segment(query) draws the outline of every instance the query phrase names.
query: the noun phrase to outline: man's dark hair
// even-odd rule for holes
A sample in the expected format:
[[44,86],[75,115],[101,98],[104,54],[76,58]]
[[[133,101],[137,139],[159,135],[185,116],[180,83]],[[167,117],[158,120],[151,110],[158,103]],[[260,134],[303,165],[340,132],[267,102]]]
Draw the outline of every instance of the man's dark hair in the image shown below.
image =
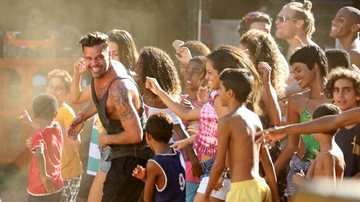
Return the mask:
[[83,51],[84,49],[84,47],[92,47],[101,44],[103,44],[103,50],[107,48],[108,46],[109,37],[104,33],[95,31],[97,32],[91,32],[81,37],[79,44],[81,44],[82,48]]
[[49,120],[55,118],[56,114],[57,114],[58,104],[57,100],[56,99],[53,95],[45,94],[43,94],[38,96],[33,100],[32,107],[34,115],[37,118],[47,119]]
[[350,58],[349,54],[345,51],[340,49],[330,49],[325,51],[326,56],[328,61],[328,72],[330,73],[331,70],[337,67],[342,67],[347,69],[350,68]]
[[295,63],[301,63],[306,64],[307,68],[311,71],[315,66],[315,64],[318,64],[322,77],[326,77],[328,64],[326,56],[324,52],[320,47],[313,45],[307,45],[296,51],[290,58],[290,65],[292,65]]
[[173,134],[172,129],[173,131],[173,123],[171,119],[168,114],[162,113],[158,113],[150,116],[146,124],[146,132],[150,134],[155,141],[163,143],[168,143]]
[[235,99],[240,102],[242,103],[246,102],[253,89],[253,85],[254,79],[251,73],[246,69],[232,69],[228,68],[223,70],[220,75],[220,79],[222,83],[226,90],[230,90],[231,89],[235,94]]

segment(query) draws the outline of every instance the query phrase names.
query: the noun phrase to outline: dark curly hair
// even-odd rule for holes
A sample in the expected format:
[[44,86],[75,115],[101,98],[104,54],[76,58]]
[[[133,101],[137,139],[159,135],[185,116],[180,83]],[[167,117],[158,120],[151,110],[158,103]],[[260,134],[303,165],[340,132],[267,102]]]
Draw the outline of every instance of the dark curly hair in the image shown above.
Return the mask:
[[144,85],[147,77],[152,77],[156,79],[163,90],[171,96],[175,97],[180,95],[181,89],[180,82],[178,74],[173,62],[167,53],[160,49],[155,47],[145,47],[141,49],[137,65],[138,74],[140,71],[139,85],[141,88],[142,93],[156,98],[157,96],[150,91],[151,90],[146,89]]
[[250,30],[244,34],[240,39],[240,43],[245,45],[248,49],[252,60],[256,66],[262,61],[266,62],[270,65],[271,69],[271,73],[270,78],[272,86],[274,87],[278,96],[282,97],[284,94],[286,83],[287,76],[285,70],[288,69],[288,64],[283,61],[286,61],[281,59],[282,55],[275,41],[272,36],[268,34],[261,31],[255,30]]
[[187,47],[190,51],[192,56],[205,56],[209,54],[210,53],[210,49],[203,43],[201,41],[193,40],[188,40],[190,41],[186,41],[182,46],[183,47]]
[[168,114],[164,113],[158,113],[150,116],[147,121],[146,126],[146,132],[150,134],[152,138],[158,142],[164,143],[168,143],[173,134],[173,124],[172,120]]
[[[333,95],[334,87],[335,82],[340,79],[345,79],[352,82],[355,93],[356,96],[360,96],[360,74],[357,70],[341,68],[342,67],[338,67],[338,68],[333,69],[329,74],[327,78],[327,83],[326,83],[324,91],[326,96],[330,99],[333,99]],[[358,107],[360,103],[360,102],[358,99],[357,102]]]
[[35,117],[49,120],[54,119],[58,110],[58,103],[56,99],[53,95],[47,94],[42,94],[34,98],[34,99],[32,103],[32,109]]
[[136,46],[134,41],[133,38],[130,33],[124,30],[123,30],[114,29],[107,33],[109,37],[109,41],[115,42],[117,45],[119,50],[119,54],[120,62],[128,69],[132,71],[134,70],[138,56],[138,54]]

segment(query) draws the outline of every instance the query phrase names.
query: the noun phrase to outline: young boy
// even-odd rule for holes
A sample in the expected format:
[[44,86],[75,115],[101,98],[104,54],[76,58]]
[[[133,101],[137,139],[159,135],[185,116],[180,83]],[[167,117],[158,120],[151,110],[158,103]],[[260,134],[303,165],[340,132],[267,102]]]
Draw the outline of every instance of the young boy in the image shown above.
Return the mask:
[[[335,136],[336,131],[332,131],[325,133],[314,133],[314,137],[319,143],[320,147],[320,151],[313,162],[312,162],[306,175],[306,177],[302,170],[298,173],[294,175],[293,179],[293,183],[297,185],[297,186],[302,185],[305,180],[309,180],[315,178],[328,178],[333,180],[335,186],[337,182],[341,181],[343,177],[345,165],[343,153],[335,141]],[[322,116],[340,114],[340,109],[336,106],[332,104],[322,104],[314,111],[313,116],[314,119],[322,117]]]
[[37,201],[52,202],[61,200],[61,192],[64,186],[61,174],[61,165],[60,161],[61,157],[63,140],[62,132],[60,124],[55,119],[58,108],[55,96],[43,94],[35,98],[32,105],[34,116],[34,121],[38,124],[39,128],[34,131],[32,135],[31,150],[33,154],[32,157],[29,170],[28,191],[29,195],[28,198],[28,202]]
[[160,113],[150,116],[146,125],[146,140],[150,147],[155,152],[155,156],[147,162],[146,169],[138,165],[133,171],[133,176],[145,182],[144,195],[144,202],[148,201],[165,202],[169,201],[174,202],[185,202],[185,163],[180,153],[169,146],[168,142],[172,136],[173,123],[168,115],[164,113]]
[[[61,156],[61,169],[62,175],[64,182],[64,188],[62,194],[62,201],[71,202],[75,202],[79,191],[82,175],[82,163],[80,157],[80,137],[76,140],[69,138],[66,134],[63,137],[64,140],[63,145],[63,152]],[[59,122],[61,127],[64,135],[67,130],[71,121],[75,118],[75,112],[66,102],[69,96],[70,89],[72,78],[69,73],[65,70],[61,69],[55,69],[48,73],[48,79],[46,89],[46,93],[52,95],[57,99],[58,107],[57,114],[55,119]],[[27,120],[32,126],[36,128],[35,124],[32,124],[30,116],[25,112],[25,116]],[[31,142],[31,138],[27,139],[27,143]]]
[[228,163],[230,170],[231,183],[230,192],[227,194],[226,201],[234,202],[241,201],[271,201],[272,199],[270,190],[264,179],[259,176],[259,152],[266,175],[272,188],[272,192],[274,195],[273,200],[278,201],[276,181],[274,175],[274,170],[269,156],[266,147],[261,148],[260,144],[254,144],[255,131],[263,129],[258,115],[246,108],[245,104],[252,92],[253,86],[253,77],[250,72],[244,69],[225,69],[220,76],[220,92],[219,96],[223,106],[227,106],[231,112],[227,115],[219,119],[218,126],[218,148],[214,164],[211,173],[209,182],[205,194],[205,201],[209,201],[211,193],[225,167],[225,160],[228,159]]
[[[344,112],[360,106],[360,74],[356,70],[350,69],[336,68],[329,74],[327,83],[325,89],[328,97],[333,99],[335,105],[339,107],[342,112]],[[360,123],[348,125],[339,129],[335,136],[335,141],[343,152],[346,166],[344,172],[344,177],[355,177],[359,179],[360,175]]]

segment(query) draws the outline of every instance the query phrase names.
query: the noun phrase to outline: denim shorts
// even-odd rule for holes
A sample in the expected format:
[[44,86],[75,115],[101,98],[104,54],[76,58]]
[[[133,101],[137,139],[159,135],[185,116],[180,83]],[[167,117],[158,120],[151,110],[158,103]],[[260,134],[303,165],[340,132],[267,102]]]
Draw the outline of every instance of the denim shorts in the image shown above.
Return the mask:
[[200,177],[201,180],[204,177],[210,176],[212,166],[213,166],[215,160],[216,159],[212,158],[210,159],[209,159],[205,161],[201,162],[202,173],[203,173]]
[[296,185],[292,183],[292,179],[293,177],[296,173],[300,173],[300,170],[304,170],[302,171],[306,174],[311,163],[312,162],[306,159],[301,159],[295,154],[294,154],[290,162],[289,169],[287,177],[287,188],[285,192],[285,196],[292,196],[296,193],[297,189]]
[[103,148],[99,148],[100,150],[100,157],[99,166],[99,170],[105,173],[108,173],[109,169],[110,171],[111,162],[109,157],[111,152],[111,147],[109,146],[107,146]]

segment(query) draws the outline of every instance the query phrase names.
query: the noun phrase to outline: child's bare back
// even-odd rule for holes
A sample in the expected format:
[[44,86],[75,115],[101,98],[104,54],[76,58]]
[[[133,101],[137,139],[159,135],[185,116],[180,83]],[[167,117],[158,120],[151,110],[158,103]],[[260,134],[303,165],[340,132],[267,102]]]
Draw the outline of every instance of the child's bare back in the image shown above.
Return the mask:
[[331,150],[324,152],[320,152],[316,158],[313,163],[314,165],[309,168],[309,172],[313,172],[313,178],[322,177],[334,177],[341,180],[343,176],[345,165],[343,154],[340,148],[336,145],[334,145],[334,146]]

